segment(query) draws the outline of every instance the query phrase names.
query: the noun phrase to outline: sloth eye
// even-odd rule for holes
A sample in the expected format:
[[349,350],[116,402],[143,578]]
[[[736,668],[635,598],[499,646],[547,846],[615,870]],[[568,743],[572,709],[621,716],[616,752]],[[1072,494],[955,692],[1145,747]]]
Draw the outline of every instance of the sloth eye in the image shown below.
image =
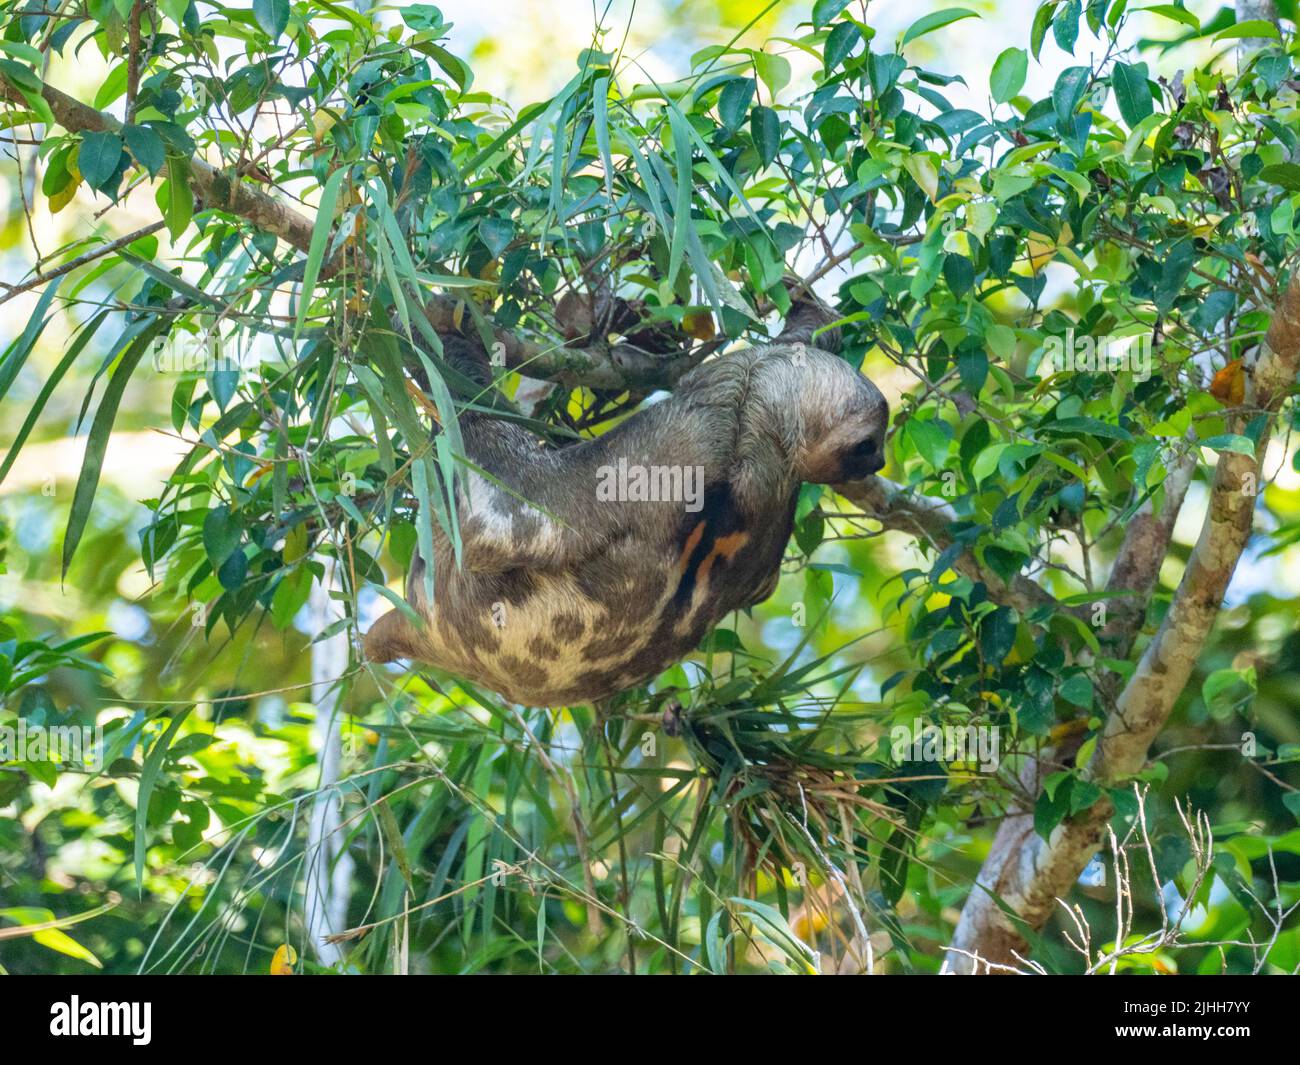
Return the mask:
[[875,441],[871,438],[866,438],[861,441],[852,448],[851,454],[858,457],[869,457],[875,452]]

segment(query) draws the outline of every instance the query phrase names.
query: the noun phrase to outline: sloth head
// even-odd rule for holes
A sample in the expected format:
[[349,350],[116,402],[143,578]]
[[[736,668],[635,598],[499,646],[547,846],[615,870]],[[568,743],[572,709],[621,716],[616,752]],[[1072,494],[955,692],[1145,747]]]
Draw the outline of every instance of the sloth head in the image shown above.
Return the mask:
[[814,347],[796,344],[767,349],[775,358],[771,368],[770,388],[780,396],[772,398],[796,415],[793,455],[794,473],[802,480],[814,483],[833,484],[862,479],[884,466],[884,443],[888,422],[888,404],[879,390],[858,370],[838,356]]

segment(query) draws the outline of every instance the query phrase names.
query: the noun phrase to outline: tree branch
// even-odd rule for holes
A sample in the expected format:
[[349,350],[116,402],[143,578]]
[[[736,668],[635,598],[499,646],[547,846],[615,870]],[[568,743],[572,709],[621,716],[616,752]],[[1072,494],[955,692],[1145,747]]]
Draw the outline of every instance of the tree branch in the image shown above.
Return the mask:
[[1176,522],[1198,463],[1199,449],[1194,444],[1174,462],[1163,482],[1163,501],[1157,514],[1154,495],[1145,501],[1127,525],[1124,539],[1113,563],[1106,587],[1107,592],[1128,592],[1129,597],[1116,600],[1113,613],[1099,635],[1103,642],[1109,643],[1115,658],[1127,658],[1146,613],[1146,605],[1157,583],[1161,566],[1167,554]]

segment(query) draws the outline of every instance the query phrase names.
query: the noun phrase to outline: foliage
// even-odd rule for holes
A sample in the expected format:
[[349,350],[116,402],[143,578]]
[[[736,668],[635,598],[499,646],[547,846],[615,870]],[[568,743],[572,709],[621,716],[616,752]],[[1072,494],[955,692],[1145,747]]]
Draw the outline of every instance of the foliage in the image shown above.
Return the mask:
[[[930,35],[961,33],[960,7],[925,15],[887,41],[845,4],[819,1],[793,35],[751,46],[744,35],[691,56],[690,71],[673,83],[644,85],[613,31],[578,56],[571,78],[551,99],[516,110],[478,87],[438,9],[423,4],[367,15],[323,0],[244,7],[166,0],[155,7],[89,2],[59,16],[6,4],[1,60],[11,131],[42,123],[39,190],[53,213],[89,196],[97,208],[147,204],[159,221],[128,243],[87,235],[47,258],[39,303],[0,363],[0,399],[27,407],[2,477],[58,390],[82,387],[86,458],[68,508],[61,569],[88,569],[74,551],[126,565],[122,543],[96,543],[108,442],[132,389],[147,387],[159,402],[148,418],[187,442],[138,534],[151,612],[177,622],[163,642],[185,671],[152,676],[127,661],[129,640],[30,640],[21,610],[6,624],[6,719],[134,706],[105,731],[110,756],[98,774],[31,764],[5,767],[0,800],[21,816],[5,823],[0,887],[25,905],[55,891],[20,855],[77,844],[93,853],[63,909],[119,908],[85,926],[112,968],[226,970],[267,965],[280,942],[295,941],[307,967],[302,887],[317,769],[302,654],[312,586],[332,572],[341,619],[314,639],[354,631],[419,544],[427,550],[435,523],[457,536],[452,490],[465,467],[454,427],[466,405],[522,421],[559,443],[615,423],[657,387],[732,340],[759,342],[790,308],[792,293],[831,286],[845,358],[898,385],[888,471],[915,495],[950,506],[952,539],[886,580],[891,561],[870,525],[827,494],[806,490],[782,590],[759,617],[714,632],[698,660],[614,704],[560,715],[503,704],[452,677],[397,678],[353,660],[334,693],[351,715],[338,794],[356,862],[347,965],[381,971],[408,935],[423,968],[576,971],[809,970],[818,950],[841,959],[862,922],[898,971],[933,970],[972,877],[983,829],[1024,798],[1016,793],[1015,767],[1064,735],[1076,742],[1033,812],[1042,835],[1103,797],[1085,766],[1115,688],[1136,658],[1105,630],[1107,611],[1133,610],[1102,579],[1132,519],[1183,454],[1254,453],[1267,417],[1231,433],[1233,375],[1260,342],[1280,281],[1294,268],[1300,178],[1294,36],[1270,25],[1202,24],[1181,6],[1154,7],[1171,33],[1214,43],[1221,54],[1177,76],[1157,72],[1163,40],[1139,50],[1126,2],[1046,2],[1038,8],[1027,47],[1008,47],[991,65],[986,92],[912,59]],[[1233,776],[1237,793],[1205,797],[1228,855],[1203,887],[1208,939],[1246,938],[1275,852],[1290,899],[1300,881],[1293,729],[1280,692],[1299,672],[1293,602],[1261,598],[1239,607],[1183,700],[1169,742],[1234,744],[1244,724],[1259,738],[1254,760],[1210,753],[1194,764]],[[1002,773],[911,761],[890,748],[893,727],[919,722],[997,727],[1003,737]],[[91,104],[124,120],[95,130],[59,121],[42,95],[81,48],[97,49],[110,65]],[[496,353],[499,393],[482,393],[440,359],[448,322],[478,332]],[[1298,494],[1275,484],[1260,495],[1262,552],[1284,552],[1300,538]],[[1151,363],[1049,368],[1077,337],[1123,338]],[[303,229],[228,209],[237,186],[315,203]],[[957,571],[962,555],[988,575],[1037,578],[1054,597],[1037,606],[999,602],[986,582]],[[1077,57],[1040,99],[1025,93],[1029,64],[1053,47]],[[46,372],[27,365],[52,323],[74,323],[61,361]],[[630,345],[652,368],[620,382],[609,380],[613,346]],[[1206,786],[1157,759],[1141,780],[1185,791]],[[241,683],[248,664],[272,655],[274,692]],[[555,384],[531,409],[518,398],[520,371]],[[1300,943],[1292,926],[1278,939],[1272,965],[1294,968]],[[1136,606],[1148,633],[1168,606],[1169,586]],[[1172,836],[1161,869],[1175,883],[1192,872]],[[1117,826],[1132,825],[1131,785],[1113,789]],[[1240,37],[1272,39],[1233,72]],[[1039,960],[1060,968],[1071,962],[1045,939]],[[1219,965],[1219,951],[1195,951],[1191,969]]]

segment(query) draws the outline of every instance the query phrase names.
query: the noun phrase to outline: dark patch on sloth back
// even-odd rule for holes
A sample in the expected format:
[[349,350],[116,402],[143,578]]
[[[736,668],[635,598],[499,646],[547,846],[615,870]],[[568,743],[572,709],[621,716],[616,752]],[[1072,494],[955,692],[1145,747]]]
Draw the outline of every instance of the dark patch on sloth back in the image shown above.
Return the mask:
[[548,672],[535,663],[528,662],[511,655],[501,655],[496,664],[510,680],[512,686],[524,686],[532,688],[540,687],[546,684],[548,680]]
[[[762,521],[747,529],[744,517],[733,502],[729,483],[706,490],[705,505],[700,513],[688,515],[679,535],[682,573],[675,593],[651,633],[625,661],[591,679],[617,690],[629,683],[640,683],[693,651],[710,627],[731,610],[752,604],[778,568],[793,528],[797,489]],[[703,608],[694,612],[687,632],[677,631],[705,565],[710,558]],[[742,545],[734,552],[719,551],[720,545],[730,542]]]
[[686,514],[679,529],[678,546],[681,556],[681,572],[668,611],[669,616],[679,615],[690,605],[704,561],[713,554],[719,543],[745,531],[744,520],[735,502],[731,484],[724,481],[705,486],[702,510]]
[[569,613],[562,613],[555,616],[552,623],[552,628],[555,638],[563,642],[572,642],[583,636],[586,630],[586,624],[580,615]]
[[533,636],[528,643],[528,653],[542,659],[552,659],[558,654],[558,648],[548,640],[541,636]]

